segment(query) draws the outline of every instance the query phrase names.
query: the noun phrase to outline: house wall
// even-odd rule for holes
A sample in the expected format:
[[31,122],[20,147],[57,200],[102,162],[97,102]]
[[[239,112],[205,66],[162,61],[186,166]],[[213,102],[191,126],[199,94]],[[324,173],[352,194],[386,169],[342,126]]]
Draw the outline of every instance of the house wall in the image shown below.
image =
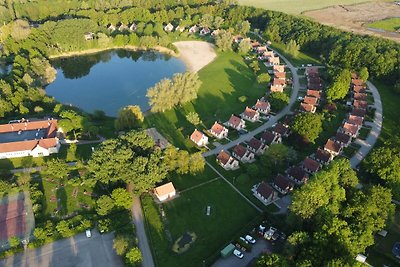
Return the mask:
[[25,151],[20,151],[6,152],[0,153],[0,159],[13,158],[23,157],[30,156],[30,154],[31,150],[23,150]]

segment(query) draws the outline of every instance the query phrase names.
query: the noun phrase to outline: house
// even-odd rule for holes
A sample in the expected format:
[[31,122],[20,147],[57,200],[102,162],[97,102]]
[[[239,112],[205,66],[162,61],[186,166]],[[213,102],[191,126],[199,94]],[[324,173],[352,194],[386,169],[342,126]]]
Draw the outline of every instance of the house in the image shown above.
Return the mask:
[[129,26],[129,30],[133,32],[135,32],[137,29],[137,25],[134,23],[133,23]]
[[354,108],[367,109],[368,105],[368,102],[367,101],[359,100],[354,100],[353,102],[353,106]]
[[287,177],[292,180],[297,184],[303,184],[307,182],[309,177],[305,170],[299,166],[291,166],[287,171]]
[[274,57],[275,55],[273,51],[271,51],[265,50],[267,51],[263,52],[262,56],[265,58]]
[[320,163],[324,165],[326,165],[333,159],[333,155],[327,151],[319,148],[318,149],[314,155],[313,154],[313,158],[319,162]]
[[320,97],[321,99],[322,93],[321,91],[308,89],[307,92],[307,96],[309,96],[314,97],[319,99]]
[[308,82],[307,87],[307,89],[316,90],[318,90],[319,91],[323,89],[323,87],[321,83],[314,83]]
[[247,144],[247,149],[254,153],[254,154],[258,155],[262,155],[267,147],[262,141],[257,139],[253,137]]
[[92,32],[86,32],[84,35],[84,37],[86,41],[91,40],[95,39],[94,38],[94,33]]
[[270,87],[270,91],[273,93],[275,92],[279,92],[283,93],[284,89],[284,87],[280,86],[271,85]]
[[366,93],[354,93],[354,100],[359,100],[366,101],[368,96]]
[[301,165],[302,165],[302,167],[307,173],[312,174],[316,173],[320,168],[320,163],[313,159],[309,157],[306,157],[303,161]]
[[362,79],[351,79],[351,85],[354,86],[364,86],[365,83],[364,82]]
[[305,96],[303,100],[303,103],[311,105],[315,105],[315,106],[319,104],[319,98],[318,98],[311,96]]
[[242,118],[252,122],[258,121],[260,117],[260,113],[258,111],[248,107],[247,106],[245,110],[241,115]]
[[288,126],[281,123],[277,123],[272,129],[272,132],[274,132],[282,136],[283,137],[288,137],[290,133],[290,130]]
[[285,72],[285,66],[283,65],[274,65],[273,67],[273,71],[276,72]]
[[232,37],[233,42],[238,44],[239,43],[244,39],[244,37],[240,35],[236,35]]
[[281,135],[275,132],[267,131],[265,131],[261,136],[260,140],[266,145],[269,146],[273,144],[277,144],[282,142],[282,138]]
[[235,159],[228,153],[223,150],[221,150],[216,159],[217,163],[226,170],[234,170],[238,168],[239,166],[239,162]]
[[352,139],[353,138],[349,135],[341,132],[338,132],[335,137],[335,141],[341,145],[342,147],[346,147],[351,143]]
[[278,79],[279,78],[274,78],[272,85],[281,87],[285,87],[286,85],[286,80]]
[[274,78],[284,80],[286,81],[286,73],[284,72],[274,72]]
[[232,155],[239,160],[244,163],[253,161],[255,156],[254,153],[248,150],[243,146],[240,143],[233,148]]
[[199,35],[200,34],[202,36],[209,34],[210,34],[211,30],[207,27],[203,27],[200,31]]
[[108,30],[112,32],[116,30],[116,27],[112,24],[111,23],[108,27]]
[[165,26],[164,27],[164,31],[169,32],[171,32],[174,28],[174,26],[170,23],[169,23]]
[[220,29],[215,29],[217,30],[213,30],[211,33],[211,36],[214,37],[215,37],[220,34],[221,29],[220,31]]
[[270,57],[268,58],[268,62],[267,64],[271,66],[276,65],[280,65],[280,58],[278,57]]
[[318,77],[308,77],[307,80],[308,84],[314,84],[322,86],[322,79]]
[[316,67],[306,67],[305,70],[305,75],[308,76],[319,76],[319,69]]
[[364,118],[359,116],[351,115],[350,114],[347,120],[346,120],[348,123],[356,125],[360,127],[362,126]]
[[205,146],[208,144],[208,137],[203,133],[202,132],[195,129],[193,133],[191,134],[190,139],[191,140],[198,146],[200,147]]
[[256,48],[261,45],[260,44],[259,42],[255,40],[251,40],[251,45],[254,51],[256,51]]
[[366,91],[366,90],[365,86],[353,86],[353,92],[358,93],[365,93]]
[[162,202],[172,198],[176,195],[176,191],[174,187],[172,182],[170,182],[168,183],[157,187],[153,190],[154,194],[160,202]]
[[216,121],[209,131],[210,133],[218,139],[222,139],[227,137],[228,135],[228,129],[222,125],[217,122]]
[[294,187],[293,185],[287,178],[280,174],[278,174],[274,179],[273,184],[272,182],[273,187],[281,193],[284,194],[286,194],[292,191]]
[[195,25],[189,28],[189,34],[193,34],[199,31],[199,27],[198,29],[197,25]]
[[269,102],[264,99],[258,99],[254,107],[258,112],[264,114],[268,114],[270,111],[270,107],[271,107]]
[[264,52],[268,51],[266,46],[260,46],[260,45],[255,48],[256,53],[261,54],[265,53]]
[[339,130],[342,132],[349,135],[354,138],[358,136],[358,133],[360,128],[356,125],[355,125],[345,122],[341,129]]
[[122,23],[121,24],[118,29],[118,31],[122,32],[130,30],[129,29],[129,27]]
[[182,26],[179,25],[175,27],[175,31],[178,32],[182,32],[186,29],[184,28],[186,27]]
[[59,131],[62,132],[58,127],[57,120],[51,119],[47,120],[33,121],[23,120],[13,123],[0,125],[0,135],[5,137],[0,139],[0,159],[9,158],[13,158],[30,156],[34,157],[47,156],[54,153],[58,153],[61,145],[57,136]]
[[316,111],[316,107],[313,105],[307,104],[305,103],[301,103],[300,106],[300,111],[303,112],[308,112],[315,113]]
[[237,130],[241,130],[245,128],[245,121],[239,117],[232,114],[231,117],[227,123],[228,126],[233,128]]
[[253,191],[254,196],[260,200],[264,205],[267,205],[274,201],[278,199],[278,195],[276,191],[269,185],[265,182],[261,182],[261,183],[254,186],[252,191]]
[[355,116],[364,117],[365,117],[366,114],[366,110],[364,109],[357,108],[353,108],[353,109],[350,114]]
[[332,139],[328,139],[324,147],[324,150],[330,153],[334,157],[339,155],[342,151],[342,147],[339,143]]

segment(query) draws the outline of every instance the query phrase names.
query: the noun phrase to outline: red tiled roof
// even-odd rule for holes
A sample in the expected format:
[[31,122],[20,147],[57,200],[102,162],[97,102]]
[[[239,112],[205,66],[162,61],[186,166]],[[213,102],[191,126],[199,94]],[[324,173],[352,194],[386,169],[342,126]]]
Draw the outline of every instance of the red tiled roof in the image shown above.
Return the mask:
[[273,82],[273,86],[284,86],[286,83],[284,80],[280,79],[274,78]]
[[341,148],[340,144],[336,143],[334,140],[330,139],[326,142],[326,143],[324,147],[327,151],[328,150],[338,153],[340,152]]
[[46,138],[48,139],[32,140],[22,141],[16,142],[0,143],[0,153],[12,152],[19,151],[23,151],[32,150],[38,145],[46,149],[51,148],[49,147],[54,147],[58,144],[56,138]]
[[285,66],[283,65],[274,65],[273,67],[273,71],[276,72],[284,72],[285,70]]
[[223,131],[224,131],[225,127],[217,122],[216,121],[212,127],[211,126],[211,131],[218,135]]
[[275,79],[276,78],[281,79],[285,79],[286,77],[286,73],[284,72],[274,72]]
[[280,64],[280,60],[279,57],[269,57],[268,60],[268,62],[273,63],[275,63]]
[[244,112],[244,116],[245,116],[252,119],[257,115],[258,111],[255,110],[248,107],[247,106]]
[[317,105],[318,99],[318,98],[311,96],[305,96],[303,102],[310,105]]
[[240,124],[242,119],[234,115],[233,114],[229,120],[229,123],[234,126],[236,127],[240,125],[238,124]]
[[[0,125],[0,133],[15,132],[29,130],[45,129],[49,129],[47,135],[54,135],[57,130],[57,120],[53,119],[54,120],[51,120],[33,121],[17,123],[4,124]],[[55,137],[53,136],[48,136],[51,137]]]
[[168,183],[155,188],[154,190],[155,192],[158,196],[163,196],[168,195],[175,192],[175,189],[172,182],[170,182]]
[[201,140],[204,135],[204,134],[196,129],[191,135],[190,139],[194,141],[196,143],[197,143]]
[[303,162],[304,167],[312,172],[314,172],[318,171],[318,170],[320,166],[320,164],[316,161],[308,157],[306,157]]
[[223,150],[221,150],[218,155],[217,158],[218,161],[224,165],[226,165],[229,161],[231,157],[228,153]]
[[357,100],[366,100],[367,98],[367,94],[365,93],[354,93],[354,99]]
[[241,158],[242,157],[246,154],[247,150],[245,147],[239,144],[237,145],[233,148],[233,152],[239,157]]
[[366,109],[368,107],[368,103],[367,101],[359,100],[354,100],[353,103],[353,107],[355,108],[359,108]]
[[40,139],[38,143],[39,146],[44,148],[47,149],[53,147],[55,147],[57,145],[57,141],[56,138],[48,138],[46,139]]
[[364,85],[364,81],[361,79],[351,79],[351,84],[355,86],[360,86]]
[[257,100],[257,104],[256,102],[255,108],[262,110],[266,110],[270,107],[270,103],[267,101],[265,101]]
[[353,91],[357,93],[364,93],[366,91],[365,86],[361,86],[362,85],[358,86],[353,86]]
[[349,133],[352,135],[355,135],[356,134],[358,130],[358,126],[352,124],[346,123],[344,123],[343,128],[344,132]]
[[308,89],[307,92],[307,96],[312,96],[317,98],[321,98],[321,91]]
[[315,108],[316,110],[315,106],[309,104],[303,103],[301,103],[300,106],[300,110],[308,112],[315,112]]
[[356,116],[354,115],[350,115],[348,119],[347,120],[348,123],[356,125],[361,126],[363,122],[363,117]]

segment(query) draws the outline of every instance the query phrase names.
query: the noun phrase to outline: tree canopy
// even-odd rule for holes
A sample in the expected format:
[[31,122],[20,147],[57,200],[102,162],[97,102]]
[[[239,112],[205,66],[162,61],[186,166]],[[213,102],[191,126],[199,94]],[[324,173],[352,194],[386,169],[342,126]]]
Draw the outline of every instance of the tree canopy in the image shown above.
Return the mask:
[[144,121],[144,117],[141,110],[139,106],[135,105],[130,105],[123,108],[119,111],[118,116],[115,122],[115,128],[118,130],[126,130],[133,129],[140,126],[143,121]]
[[322,117],[320,114],[305,112],[307,113],[300,113],[295,117],[291,127],[293,131],[304,138],[306,142],[314,143],[323,129],[322,126]]
[[348,92],[349,92],[351,79],[351,73],[348,69],[344,69],[335,77],[332,83],[328,88],[326,92],[327,96],[328,99],[333,101],[335,100],[339,100],[345,98]]

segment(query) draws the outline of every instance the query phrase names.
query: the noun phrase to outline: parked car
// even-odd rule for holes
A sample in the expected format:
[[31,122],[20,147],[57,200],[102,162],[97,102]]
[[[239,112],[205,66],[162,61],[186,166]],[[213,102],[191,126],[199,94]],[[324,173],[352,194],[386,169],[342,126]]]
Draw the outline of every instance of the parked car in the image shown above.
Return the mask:
[[86,237],[89,238],[93,235],[91,235],[91,230],[89,229],[87,229],[85,233],[86,233]]
[[244,257],[243,253],[236,249],[234,249],[233,254],[237,257],[241,259]]
[[244,243],[249,244],[248,239],[247,241],[247,237],[246,239],[242,237],[240,237],[240,241],[241,239]]
[[248,242],[252,244],[256,243],[256,241],[252,236],[248,235],[246,235],[245,238]]
[[265,232],[264,237],[265,239],[270,240],[271,240],[273,235],[274,235],[277,230],[277,229],[271,226],[267,232]]

